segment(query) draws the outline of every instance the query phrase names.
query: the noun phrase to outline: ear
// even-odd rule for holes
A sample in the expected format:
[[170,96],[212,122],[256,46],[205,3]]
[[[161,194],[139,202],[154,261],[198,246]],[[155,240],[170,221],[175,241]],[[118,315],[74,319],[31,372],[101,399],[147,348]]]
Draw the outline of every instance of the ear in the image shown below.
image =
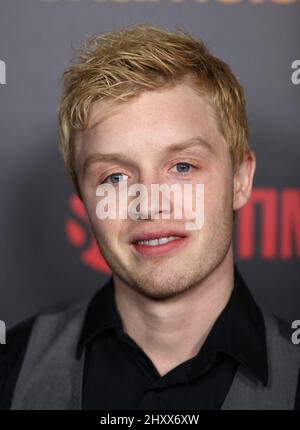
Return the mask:
[[245,156],[242,162],[235,172],[234,177],[234,187],[233,206],[233,210],[237,210],[243,207],[247,202],[251,194],[253,181],[256,165],[256,157],[254,151],[249,151]]

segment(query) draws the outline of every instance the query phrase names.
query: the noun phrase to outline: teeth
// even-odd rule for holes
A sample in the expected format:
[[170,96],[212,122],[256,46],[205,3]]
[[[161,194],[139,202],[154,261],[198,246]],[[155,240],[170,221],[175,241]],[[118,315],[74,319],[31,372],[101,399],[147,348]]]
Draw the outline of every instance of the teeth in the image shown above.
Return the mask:
[[156,246],[164,244],[174,240],[178,239],[180,238],[175,236],[172,236],[168,237],[162,237],[158,239],[148,240],[142,240],[137,242],[138,244],[150,246]]

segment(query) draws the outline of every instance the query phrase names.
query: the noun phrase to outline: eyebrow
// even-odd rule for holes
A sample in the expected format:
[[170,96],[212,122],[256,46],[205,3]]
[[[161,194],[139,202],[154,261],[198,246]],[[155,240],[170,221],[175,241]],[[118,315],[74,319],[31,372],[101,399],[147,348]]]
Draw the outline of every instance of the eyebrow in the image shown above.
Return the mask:
[[194,146],[201,147],[211,154],[215,154],[215,151],[212,145],[204,139],[200,137],[195,137],[185,141],[172,144],[166,149],[166,152],[175,152],[189,148]]
[[[98,152],[89,155],[85,160],[83,164],[82,173],[83,178],[91,165],[97,163],[101,162],[118,161],[126,162],[130,165],[130,159],[125,154],[115,153],[104,153]],[[212,145],[204,139],[200,137],[195,137],[181,142],[180,142],[169,145],[165,150],[166,154],[177,152],[193,147],[200,147],[207,151],[210,155],[214,155],[215,151]]]

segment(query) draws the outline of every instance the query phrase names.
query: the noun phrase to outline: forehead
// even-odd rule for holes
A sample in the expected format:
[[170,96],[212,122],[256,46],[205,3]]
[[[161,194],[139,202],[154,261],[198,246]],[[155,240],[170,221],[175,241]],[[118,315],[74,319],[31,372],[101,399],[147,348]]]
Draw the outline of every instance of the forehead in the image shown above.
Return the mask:
[[207,99],[199,95],[189,84],[181,83],[172,88],[145,92],[125,102],[106,101],[104,100],[94,103],[90,112],[88,128],[77,135],[75,152],[76,156],[84,157],[97,150],[109,152],[127,151],[135,153],[154,150],[162,151],[176,142],[183,142],[198,136],[204,140],[218,146],[223,137],[220,131],[215,110],[210,104]]

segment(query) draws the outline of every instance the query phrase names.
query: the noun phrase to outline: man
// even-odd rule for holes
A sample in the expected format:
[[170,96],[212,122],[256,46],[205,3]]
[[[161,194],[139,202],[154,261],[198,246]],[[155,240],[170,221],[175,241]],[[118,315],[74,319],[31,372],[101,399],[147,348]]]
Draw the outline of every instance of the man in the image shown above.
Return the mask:
[[[300,407],[300,390],[298,382],[300,354],[275,318],[256,304],[234,263],[232,241],[234,213],[246,204],[250,197],[256,161],[247,139],[247,123],[243,90],[228,66],[210,53],[203,43],[184,32],[173,33],[148,25],[139,25],[93,37],[80,49],[72,65],[64,74],[63,93],[59,109],[60,149],[77,193],[84,205],[99,248],[112,270],[112,278],[90,299],[44,311],[18,326],[8,336],[8,347],[1,359],[2,408],[23,409],[296,409]],[[133,195],[126,204],[127,217],[101,217],[98,210],[104,188],[117,191],[114,196],[116,206],[124,210],[122,195],[117,193],[124,185],[143,185],[152,198],[152,184],[181,187],[190,184],[193,192],[184,194],[195,209],[199,202],[196,185],[203,185],[204,198],[197,212],[203,210],[203,222],[193,229],[186,229],[188,216],[175,217],[176,208],[175,193],[168,195],[168,207],[156,200],[142,198],[137,206],[129,208]]]

